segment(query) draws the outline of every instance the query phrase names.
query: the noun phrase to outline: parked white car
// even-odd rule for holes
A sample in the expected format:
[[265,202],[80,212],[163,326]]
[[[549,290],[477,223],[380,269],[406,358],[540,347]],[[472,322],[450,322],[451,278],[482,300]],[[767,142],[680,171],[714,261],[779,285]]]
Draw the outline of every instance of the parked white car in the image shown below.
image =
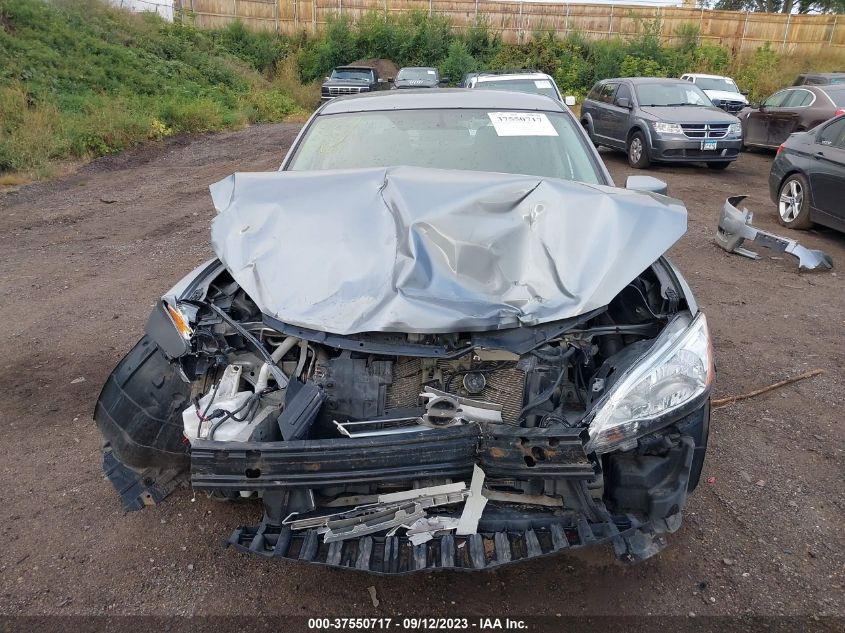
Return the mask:
[[507,72],[501,71],[476,72],[470,73],[465,75],[459,87],[474,89],[492,89],[545,95],[563,103],[570,107],[575,105],[575,98],[571,96],[562,97],[559,89],[553,78],[547,74],[532,70]]
[[716,75],[692,73],[681,75],[681,79],[696,84],[708,96],[715,106],[733,114],[739,112],[749,103],[745,95],[741,93],[735,81],[729,77]]

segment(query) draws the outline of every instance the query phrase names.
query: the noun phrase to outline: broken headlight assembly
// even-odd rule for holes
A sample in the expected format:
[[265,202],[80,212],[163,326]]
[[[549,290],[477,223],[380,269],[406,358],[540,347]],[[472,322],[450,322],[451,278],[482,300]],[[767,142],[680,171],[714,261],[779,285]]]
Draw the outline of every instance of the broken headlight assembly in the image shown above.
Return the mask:
[[635,446],[637,438],[661,428],[676,418],[672,414],[702,400],[710,390],[714,374],[712,345],[706,319],[701,313],[693,319],[687,312],[674,318],[667,326],[647,353],[618,379],[608,392],[597,403],[589,425],[589,440],[585,447],[588,452],[604,453]]
[[[186,341],[190,341],[194,333],[190,325],[191,320],[195,318],[196,314],[196,308],[190,305],[182,304],[171,305],[164,301],[164,306],[174,327],[177,331]],[[191,308],[190,312],[184,308]]]

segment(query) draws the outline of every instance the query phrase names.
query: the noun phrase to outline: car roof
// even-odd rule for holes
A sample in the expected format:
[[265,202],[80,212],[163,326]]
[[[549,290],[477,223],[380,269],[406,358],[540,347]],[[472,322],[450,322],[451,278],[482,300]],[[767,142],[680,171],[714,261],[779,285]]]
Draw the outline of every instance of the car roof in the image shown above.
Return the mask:
[[459,89],[441,89],[436,91],[428,90],[402,90],[380,91],[338,98],[327,102],[319,111],[320,114],[329,114],[391,110],[436,109],[488,109],[554,111],[565,112],[566,108],[562,103],[543,95],[510,91]]
[[336,70],[374,70],[374,68],[370,66],[338,66],[333,69]]
[[799,77],[813,77],[832,78],[844,76],[845,72],[828,72],[824,73],[800,73]]
[[545,73],[535,72],[514,72],[512,73],[480,73],[475,75],[476,81],[481,82],[503,80],[534,79],[548,79],[551,77]]
[[725,79],[730,79],[730,77],[726,76],[710,74],[698,73],[684,73],[684,76],[689,76],[699,78]]
[[829,84],[827,85],[803,84],[801,85],[796,85],[788,86],[776,91],[771,94],[787,90],[805,90],[813,92],[829,92],[831,91],[836,92],[845,90],[845,84]]
[[659,83],[679,84],[688,85],[690,83],[680,79],[657,77],[624,77],[620,78],[612,78],[601,80],[601,83],[627,81],[636,84]]
[[435,67],[412,66],[411,66],[405,66],[399,69],[402,70],[437,70],[437,68]]

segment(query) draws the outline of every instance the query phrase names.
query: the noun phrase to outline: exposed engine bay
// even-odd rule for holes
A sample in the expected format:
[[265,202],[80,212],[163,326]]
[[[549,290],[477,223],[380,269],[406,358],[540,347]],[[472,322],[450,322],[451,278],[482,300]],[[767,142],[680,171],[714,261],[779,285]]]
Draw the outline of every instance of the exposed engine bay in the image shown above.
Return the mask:
[[[185,436],[190,440],[258,442],[356,437],[415,432],[472,423],[546,428],[554,426],[582,427],[584,416],[614,378],[614,358],[632,344],[654,338],[679,307],[677,295],[662,296],[660,283],[650,270],[625,288],[618,300],[591,318],[546,329],[547,338],[534,344],[509,340],[503,335],[489,334],[369,335],[379,346],[391,345],[397,353],[376,353],[354,349],[369,347],[368,341],[348,337],[349,344],[342,349],[270,328],[257,308],[225,271],[209,288],[205,300],[193,304],[197,321],[193,326],[196,352],[181,359],[184,372],[192,384],[191,404],[183,412]],[[251,341],[232,327],[232,321],[253,337]],[[270,369],[274,363],[281,372],[281,381]],[[264,353],[256,351],[253,340],[262,346]]]

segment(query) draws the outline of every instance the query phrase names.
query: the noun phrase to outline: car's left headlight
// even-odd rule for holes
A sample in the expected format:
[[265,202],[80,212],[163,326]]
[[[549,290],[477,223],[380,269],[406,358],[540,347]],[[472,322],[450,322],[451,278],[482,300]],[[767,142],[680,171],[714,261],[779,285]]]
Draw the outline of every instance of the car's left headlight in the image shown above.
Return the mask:
[[683,130],[680,124],[676,123],[669,123],[658,121],[653,124],[656,133],[663,135],[683,135]]
[[629,445],[634,446],[637,438],[669,424],[676,418],[672,414],[706,396],[712,384],[714,373],[712,344],[705,316],[701,313],[693,319],[689,313],[682,313],[674,318],[657,338],[649,351],[632,366],[627,371],[596,404],[589,426],[589,440],[585,447],[588,452],[605,453]]
[[731,123],[728,129],[728,134],[732,136],[742,136],[742,123],[738,121],[734,123]]

